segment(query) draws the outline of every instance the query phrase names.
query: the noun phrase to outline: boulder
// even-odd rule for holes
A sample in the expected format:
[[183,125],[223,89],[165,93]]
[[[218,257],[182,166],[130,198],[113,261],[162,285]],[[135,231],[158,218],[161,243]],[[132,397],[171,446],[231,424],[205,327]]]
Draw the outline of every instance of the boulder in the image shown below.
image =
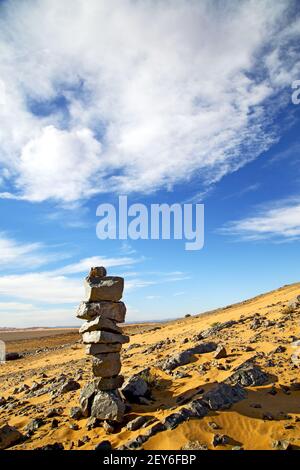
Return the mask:
[[91,381],[93,382],[88,382],[83,388],[80,395],[80,400],[79,400],[82,413],[84,417],[89,417],[91,413],[91,406],[92,408],[93,399],[97,391],[95,384],[95,381]]
[[221,410],[230,408],[233,404],[239,402],[247,397],[247,393],[240,385],[236,385],[232,386],[228,384],[220,382],[216,387],[203,394],[202,401],[203,405],[207,407],[212,410]]
[[97,330],[103,330],[120,334],[122,334],[122,329],[117,326],[115,322],[107,318],[100,316],[93,319],[95,320],[88,321],[83,324],[79,330],[79,333],[82,334],[86,332],[91,332]]
[[107,354],[99,354],[93,357],[93,362],[92,367],[93,373],[95,377],[101,377],[105,378],[108,377],[112,377],[118,375],[121,369],[121,362],[119,353],[109,353]]
[[300,295],[299,295],[294,298],[288,303],[288,307],[295,309],[296,308],[300,307]]
[[7,360],[5,361],[11,361],[20,359],[24,357],[23,354],[16,352],[9,352],[11,353],[6,353],[5,359]]
[[86,345],[86,354],[91,355],[95,355],[105,353],[109,353],[120,352],[122,345],[119,343],[97,343],[95,344],[90,344]]
[[70,417],[73,419],[77,420],[81,419],[83,415],[82,414],[82,409],[79,407],[72,407],[70,410]]
[[236,324],[237,324],[237,321],[233,320],[229,320],[229,321],[221,323],[219,323],[210,328],[207,329],[200,333],[200,336],[203,338],[207,338],[224,329],[230,328]]
[[103,318],[107,318],[114,321],[118,323],[124,322],[126,313],[126,305],[122,302],[110,302],[103,301],[99,302],[81,302],[79,306],[76,314],[77,318],[85,320],[93,320],[100,315]]
[[100,278],[87,277],[85,283],[85,300],[88,302],[95,302],[108,301],[117,302],[122,298],[124,286],[124,279],[120,277],[112,276],[108,276]]
[[125,410],[125,405],[122,400],[119,393],[116,391],[99,391],[95,396],[93,402],[91,412],[91,416],[100,420],[109,420],[118,422],[122,422]]
[[22,435],[16,428],[6,424],[0,428],[0,450],[6,449],[7,448],[18,443],[21,439]]
[[268,380],[268,374],[262,371],[258,366],[251,364],[246,364],[236,370],[226,381],[226,383],[233,384],[238,384],[245,387],[252,386],[260,386],[265,384]]
[[80,389],[80,384],[76,381],[73,379],[69,379],[65,382],[64,382],[58,391],[59,394],[63,394]]
[[26,431],[30,433],[34,433],[37,430],[42,426],[45,425],[45,421],[41,418],[36,418],[34,419],[28,423],[25,429]]
[[221,345],[219,345],[215,351],[213,356],[214,356],[215,360],[216,359],[226,358],[227,357],[227,353],[225,347]]
[[180,352],[169,358],[161,364],[161,368],[166,371],[171,371],[180,366],[190,363],[194,354],[203,354],[211,352],[217,349],[217,345],[212,342],[206,342],[208,343],[203,342],[203,343],[188,349]]
[[122,393],[127,400],[131,403],[139,403],[139,399],[142,397],[146,397],[150,395],[150,389],[148,384],[139,374],[135,374],[126,380],[122,389]]
[[85,385],[82,390],[80,397],[80,405],[82,413],[84,417],[89,417],[91,413],[92,404],[95,396],[99,391],[104,391],[115,390],[121,387],[124,381],[124,377],[120,375],[115,377],[103,378],[96,378]]
[[122,344],[130,342],[129,341],[129,337],[125,335],[104,331],[93,331],[91,332],[87,332],[82,335],[83,341],[83,343],[87,344],[91,344],[96,343],[94,344],[103,343],[118,343]]

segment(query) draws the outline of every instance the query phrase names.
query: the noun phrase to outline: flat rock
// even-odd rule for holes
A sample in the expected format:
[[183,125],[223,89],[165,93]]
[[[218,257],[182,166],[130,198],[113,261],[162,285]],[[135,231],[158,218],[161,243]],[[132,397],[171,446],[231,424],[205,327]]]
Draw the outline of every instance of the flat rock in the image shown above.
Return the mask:
[[248,393],[238,384],[233,386],[222,382],[212,389],[207,392],[203,394],[202,401],[203,405],[207,407],[212,410],[221,410],[230,408],[234,404],[246,398]]
[[105,378],[108,377],[112,377],[118,375],[121,369],[121,362],[119,353],[109,353],[107,354],[100,354],[93,357],[93,362],[92,367],[93,373],[95,377],[101,377]]
[[0,428],[0,450],[6,449],[7,448],[17,443],[21,440],[22,436],[22,434],[14,427],[7,424]]
[[169,358],[161,364],[161,368],[166,371],[171,371],[180,366],[190,363],[194,354],[203,354],[211,352],[217,349],[217,345],[212,342],[206,342],[208,343],[203,342],[198,345],[188,349],[180,352]]
[[88,321],[83,324],[79,330],[79,333],[82,334],[86,332],[90,332],[98,330],[102,330],[112,332],[119,334],[122,334],[122,330],[118,327],[114,321],[104,317],[100,316],[93,319],[95,320]]
[[237,369],[226,381],[226,383],[233,384],[238,384],[245,387],[252,386],[259,386],[263,385],[268,382],[268,374],[264,373],[257,365],[249,364]]
[[109,353],[120,352],[122,345],[119,343],[99,343],[97,344],[90,344],[86,345],[86,354],[91,355],[96,355],[104,353]]
[[125,319],[126,311],[126,305],[122,302],[114,302],[103,301],[99,302],[81,302],[79,306],[76,314],[77,318],[85,320],[93,320],[100,315],[103,318],[107,318],[115,321],[118,323],[123,323]]
[[126,427],[129,431],[135,431],[139,429],[145,425],[146,423],[150,421],[151,417],[147,416],[138,416],[138,417],[129,422]]
[[123,420],[125,409],[125,405],[117,391],[99,391],[95,396],[93,402],[91,412],[91,416],[100,420],[109,420],[118,422],[122,422]]
[[85,301],[89,302],[110,301],[117,302],[122,298],[124,286],[124,279],[120,277],[112,276],[108,276],[100,278],[86,278],[85,285]]
[[88,344],[109,343],[118,343],[122,344],[130,342],[129,341],[129,337],[125,335],[113,333],[112,332],[100,331],[94,331],[90,332],[87,332],[82,334],[83,342],[84,344]]

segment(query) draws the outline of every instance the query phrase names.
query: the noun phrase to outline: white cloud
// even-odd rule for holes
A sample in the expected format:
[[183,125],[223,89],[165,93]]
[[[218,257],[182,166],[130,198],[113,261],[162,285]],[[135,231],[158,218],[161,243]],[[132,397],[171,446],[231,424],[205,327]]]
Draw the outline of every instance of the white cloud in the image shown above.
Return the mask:
[[0,312],[13,311],[22,311],[20,312],[27,311],[31,311],[36,309],[36,308],[33,304],[14,302],[0,302]]
[[22,268],[36,268],[57,259],[65,258],[68,255],[58,254],[51,254],[48,249],[46,254],[46,247],[41,243],[21,243],[11,238],[9,238],[4,234],[0,233],[0,269],[3,268],[15,270]]
[[221,231],[223,233],[237,235],[243,239],[248,240],[256,240],[273,238],[277,240],[284,240],[288,241],[300,238],[300,203],[295,201],[277,203],[271,209],[270,207],[260,212],[258,216],[255,216],[228,223]]
[[[0,28],[0,62],[1,88],[6,93],[0,112],[2,175],[2,197],[18,197],[33,201],[52,199],[65,203],[81,200],[102,191],[149,191],[171,186],[181,180],[186,180],[196,173],[209,184],[255,158],[272,144],[277,137],[267,130],[269,119],[265,106],[272,97],[281,104],[278,95],[299,73],[299,58],[289,42],[299,40],[300,22],[291,9],[294,1],[247,0],[219,5],[218,1],[175,1],[170,2],[115,0],[88,0],[42,0],[38,3],[32,0],[17,5],[11,0],[0,6],[3,10]],[[49,112],[32,114],[33,102]],[[63,98],[63,106],[59,108],[54,104]]]
[[41,272],[37,273],[31,273],[8,275],[0,277],[0,295],[18,299],[28,300],[32,302],[40,302],[46,304],[65,304],[72,303],[76,304],[82,300],[84,292],[82,279],[71,279],[64,276],[54,276],[49,272]]
[[64,274],[62,275],[71,274],[76,274],[84,272],[88,272],[92,266],[104,266],[107,270],[112,267],[127,266],[137,263],[140,260],[128,257],[110,258],[94,256],[80,260],[78,263],[67,265],[57,270],[53,271],[53,274]]

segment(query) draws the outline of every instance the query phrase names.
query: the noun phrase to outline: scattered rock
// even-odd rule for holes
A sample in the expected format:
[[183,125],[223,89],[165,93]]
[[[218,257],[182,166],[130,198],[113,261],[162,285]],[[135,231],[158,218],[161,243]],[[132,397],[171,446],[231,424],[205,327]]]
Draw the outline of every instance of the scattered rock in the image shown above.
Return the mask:
[[70,417],[73,419],[78,420],[82,418],[83,417],[82,410],[80,407],[72,407],[70,410]]
[[134,431],[139,429],[143,427],[151,418],[152,417],[146,416],[139,416],[128,423],[126,427],[129,431]]
[[73,379],[69,379],[64,383],[63,383],[59,391],[58,390],[58,394],[63,394],[80,389],[80,384],[76,381]]
[[259,386],[265,384],[268,380],[268,375],[261,370],[258,366],[250,364],[242,366],[235,371],[226,381],[226,383],[235,384],[239,384],[244,387],[253,386]]
[[281,450],[290,450],[292,446],[291,445],[290,441],[286,440],[276,440],[272,442],[272,446],[274,449]]
[[229,444],[230,440],[230,439],[227,435],[223,435],[215,434],[212,441],[213,446],[216,447],[221,445],[224,446]]
[[110,441],[106,440],[105,440],[96,445],[94,450],[97,451],[108,451],[112,450],[112,447]]
[[40,451],[60,451],[64,450],[64,447],[62,443],[57,443],[57,442],[53,444],[48,444],[44,446],[36,448],[33,450]]
[[212,410],[220,410],[230,408],[234,404],[246,398],[248,393],[238,384],[232,386],[226,383],[219,383],[216,387],[203,394],[202,400],[203,404],[207,406]]
[[44,421],[42,418],[34,418],[25,428],[25,430],[30,433],[33,433],[46,423]]
[[0,450],[3,450],[16,444],[21,440],[23,436],[22,435],[16,428],[7,424],[0,428]]
[[122,393],[127,400],[132,403],[140,402],[140,397],[149,397],[150,393],[150,389],[148,384],[145,379],[141,378],[140,374],[136,374],[127,379],[122,388]]
[[215,359],[227,358],[227,353],[225,347],[221,345],[219,345],[215,351],[213,355]]
[[6,353],[5,359],[7,360],[5,361],[11,361],[20,359],[24,357],[24,355],[20,353],[16,352],[9,352],[11,353]]

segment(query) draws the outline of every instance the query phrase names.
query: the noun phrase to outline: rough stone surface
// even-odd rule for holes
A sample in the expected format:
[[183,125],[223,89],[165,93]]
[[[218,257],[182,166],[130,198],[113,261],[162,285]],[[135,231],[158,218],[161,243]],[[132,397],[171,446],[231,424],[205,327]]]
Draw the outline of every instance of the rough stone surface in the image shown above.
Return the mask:
[[240,385],[236,385],[232,386],[228,384],[224,383],[219,383],[216,387],[203,394],[202,401],[203,405],[207,406],[210,410],[220,410],[230,408],[233,404],[238,402],[246,398],[247,393]]
[[138,417],[129,422],[126,427],[129,431],[134,431],[139,429],[145,425],[151,418],[152,417],[146,416],[138,416]]
[[124,279],[120,277],[110,276],[99,278],[87,278],[85,284],[85,299],[87,302],[91,302],[110,301],[115,302],[119,301],[122,297],[124,286]]
[[17,443],[21,440],[22,436],[22,435],[16,428],[11,426],[7,424],[7,425],[2,426],[0,429],[0,450],[3,450]]
[[88,277],[87,275],[87,280],[91,279],[95,279],[100,278],[98,279],[105,277],[107,274],[106,268],[104,267],[92,267],[90,270]]
[[142,397],[149,396],[150,392],[149,386],[148,385],[146,381],[138,374],[136,374],[126,380],[122,389],[122,393],[127,400],[132,403],[139,402],[140,397]]
[[95,381],[91,381],[93,382],[88,382],[84,387],[81,392],[80,399],[80,405],[82,412],[83,416],[86,417],[90,416],[91,412],[92,402],[93,404],[93,399],[96,393]]
[[122,422],[125,410],[125,405],[117,391],[100,391],[95,395],[92,406],[91,412],[91,416],[100,420],[109,420],[118,422]]
[[82,335],[83,341],[85,344],[110,343],[118,343],[122,344],[130,342],[129,341],[129,337],[125,335],[118,334],[110,332],[102,331],[93,331],[91,332],[87,332]]
[[214,351],[218,346],[214,343],[210,342],[208,343],[202,343],[194,347],[180,352],[169,358],[161,364],[161,368],[166,371],[171,371],[180,366],[190,363],[194,354],[201,354],[208,353]]
[[123,346],[119,343],[100,343],[96,344],[90,344],[86,345],[86,354],[91,355],[96,355],[106,353],[111,353],[120,352],[122,347]]
[[118,375],[121,369],[121,362],[119,353],[110,353],[106,354],[100,354],[93,357],[93,363],[92,367],[93,373],[95,377],[100,377],[104,378],[111,377]]
[[227,357],[227,353],[225,347],[221,345],[219,345],[215,351],[214,353],[214,357],[215,359],[219,359],[226,358]]
[[236,370],[226,381],[226,383],[234,384],[238,384],[245,387],[252,386],[259,386],[265,384],[268,380],[268,374],[262,371],[259,367],[255,365],[250,364],[242,367]]
[[288,303],[288,307],[295,308],[296,308],[300,307],[300,295],[299,295],[294,298]]
[[235,320],[231,320],[223,323],[220,323],[202,332],[201,333],[202,338],[207,338],[220,331],[224,329],[229,328],[237,323]]
[[126,311],[126,305],[122,302],[111,302],[104,301],[100,302],[81,302],[79,306],[76,314],[77,318],[85,320],[93,320],[100,315],[103,318],[107,318],[115,321],[118,323],[123,323],[125,319]]
[[88,321],[83,324],[79,330],[79,333],[82,334],[86,332],[90,332],[98,330],[103,330],[116,333],[118,334],[122,334],[122,329],[117,326],[115,322],[107,318],[100,316],[93,319],[95,320]]

